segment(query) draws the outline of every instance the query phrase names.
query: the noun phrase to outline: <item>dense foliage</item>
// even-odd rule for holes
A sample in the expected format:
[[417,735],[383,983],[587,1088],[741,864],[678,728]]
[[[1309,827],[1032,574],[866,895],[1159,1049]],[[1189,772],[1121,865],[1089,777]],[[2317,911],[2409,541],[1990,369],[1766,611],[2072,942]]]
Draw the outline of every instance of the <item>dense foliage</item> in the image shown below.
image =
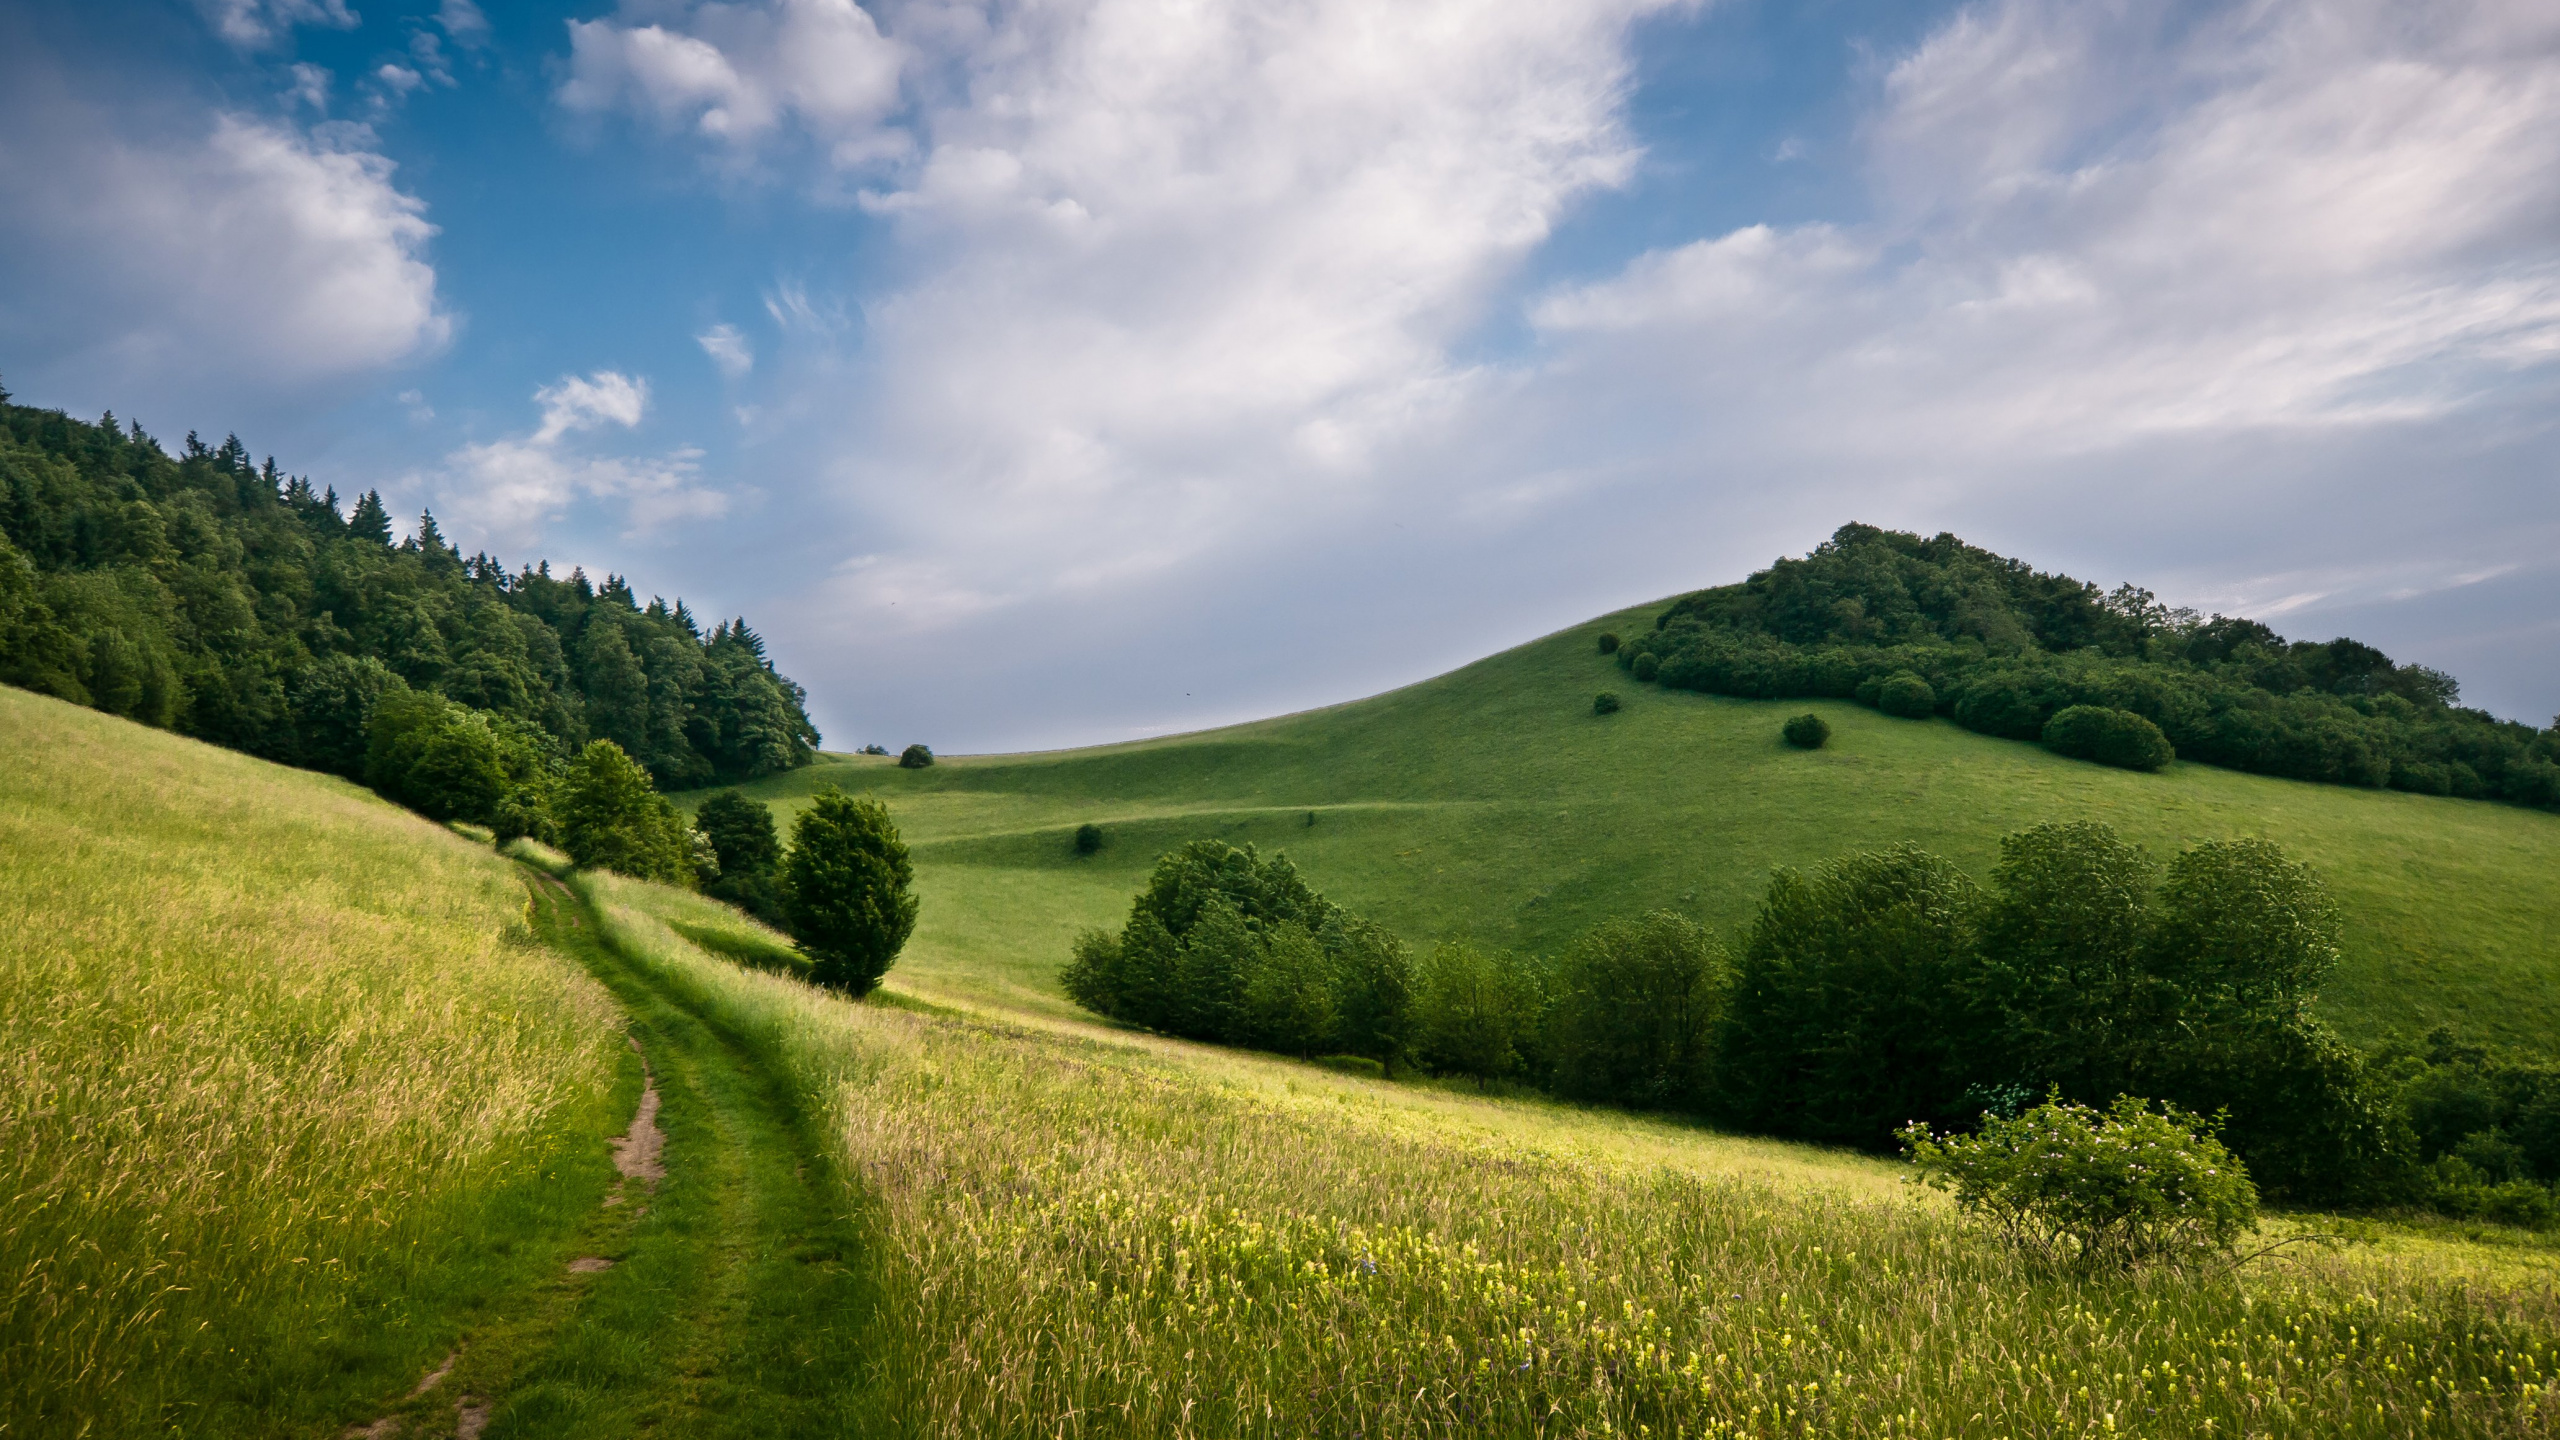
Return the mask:
[[1831,727],[1820,715],[1808,712],[1791,717],[1782,725],[1782,736],[1789,745],[1804,749],[1818,749],[1827,743],[1831,734]]
[[735,905],[773,925],[784,923],[779,896],[779,873],[783,857],[782,846],[769,807],[734,790],[723,790],[705,798],[697,808],[694,824],[713,851],[718,876],[704,887],[706,893]]
[[766,775],[808,762],[817,739],[798,686],[775,671],[743,620],[702,628],[682,603],[641,602],[622,578],[552,577],[546,563],[511,573],[485,554],[463,558],[425,514],[412,537],[395,544],[380,498],[369,493],[345,514],[335,493],[252,461],[236,437],[209,449],[192,436],[174,458],[138,428],[8,404],[0,391],[0,680],[272,759],[366,779],[371,719],[386,695],[421,691],[483,716],[490,746],[433,720],[464,789],[443,796],[404,771],[386,792],[429,797],[422,809],[488,822],[490,767],[521,783],[518,741],[541,736],[561,760],[595,738],[612,741],[667,789]]
[[1412,964],[1400,941],[1312,892],[1287,859],[1202,839],[1161,857],[1121,931],[1092,931],[1078,938],[1061,981],[1071,998],[1097,1013],[1175,1035],[1299,1054],[1334,1053],[1365,1056],[1390,1066],[1411,1047],[1415,983]]
[[[2560,727],[2545,731],[2459,706],[2455,679],[2349,639],[2290,643],[2259,622],[2169,609],[2130,584],[2112,592],[1941,536],[1931,538],[1849,524],[1806,557],[1782,560],[1740,583],[1693,593],[1662,612],[1652,633],[1627,639],[1613,653],[1634,678],[1707,693],[1756,698],[1841,697],[1914,718],[1936,712],[1980,733],[2047,743],[2111,763],[2152,769],[2170,757],[2292,778],[2547,806],[2560,805]],[[2055,737],[2047,727],[2076,706],[2125,713],[2157,728],[2160,744],[2120,723],[2103,739],[2085,718]]]
[[2040,1097],[2098,1107],[2135,1094],[2205,1115],[2228,1112],[2219,1136],[2271,1195],[2295,1201],[2378,1204],[2421,1201],[2533,1222],[2560,1173],[2560,1073],[2458,1050],[2367,1058],[2310,1019],[2311,1002],[2338,955],[2339,921],[2318,876],[2263,840],[2199,843],[2162,864],[2103,825],[2075,822],[2010,835],[1987,886],[1914,846],[1847,856],[1807,873],[1779,870],[1736,954],[1691,921],[1670,912],[1602,923],[1545,958],[1445,942],[1414,965],[1392,937],[1323,900],[1285,859],[1202,840],[1163,857],[1120,931],[1082,936],[1062,979],[1071,998],[1103,1015],[1181,1036],[1295,1053],[1346,1053],[1477,1081],[1525,1083],[1570,1098],[1697,1114],[1757,1132],[1883,1149],[1911,1122],[1963,1130],[2024,1110]]
[[848,796],[830,786],[822,789],[795,820],[791,845],[780,866],[780,901],[790,932],[813,962],[812,980],[860,996],[875,988],[912,934],[920,904],[912,892],[913,870],[909,852],[881,801]]
[[1989,1116],[1975,1135],[1935,1136],[1926,1124],[1907,1127],[1901,1138],[1923,1184],[1952,1193],[1960,1210],[1987,1220],[2022,1247],[2050,1263],[2094,1270],[2197,1261],[2230,1254],[2238,1238],[2255,1228],[2259,1197],[2243,1166],[2196,1117],[2126,1096],[2105,1110],[2054,1100],[2014,1117]]

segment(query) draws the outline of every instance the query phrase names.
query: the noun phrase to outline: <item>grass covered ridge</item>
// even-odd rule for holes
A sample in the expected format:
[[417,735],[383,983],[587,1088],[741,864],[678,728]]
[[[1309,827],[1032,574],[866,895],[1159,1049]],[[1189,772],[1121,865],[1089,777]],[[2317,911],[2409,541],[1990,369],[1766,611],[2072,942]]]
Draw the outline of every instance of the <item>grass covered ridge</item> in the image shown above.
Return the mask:
[[2560,1433],[2560,1308],[2548,1252],[2496,1254],[2393,1235],[2378,1249],[2228,1270],[2079,1281],[2037,1268],[1902,1186],[1883,1163],[1620,1115],[1373,1080],[1029,1014],[854,1003],[717,959],[672,928],[698,900],[637,883],[595,876],[581,882],[618,946],[689,1003],[715,1013],[804,1096],[855,1190],[874,1203],[894,1330],[874,1362],[914,1429],[931,1436],[1431,1434],[2205,1435],[2544,1435]]
[[0,1217],[0,1434],[309,1434],[406,1388],[444,1357],[473,1307],[562,1263],[540,1243],[596,1204],[611,1173],[600,1138],[619,1129],[633,1096],[614,1006],[600,986],[524,930],[525,892],[512,866],[491,852],[337,781],[275,766],[13,689],[0,691]]
[[[1157,854],[1204,835],[1288,852],[1318,891],[1419,944],[1449,936],[1550,951],[1603,918],[1671,907],[1733,935],[1752,915],[1772,871],[1908,840],[1987,877],[2001,837],[2048,821],[2101,820],[2163,859],[2195,841],[2262,836],[2322,871],[2345,912],[2344,963],[2323,989],[2318,1012],[2356,1041],[2415,1037],[2442,1022],[2481,1039],[2546,1047],[2560,1023],[2560,817],[2493,804],[2296,782],[2177,762],[2158,775],[2118,771],[1931,720],[1901,720],[1845,702],[1745,701],[1640,687],[1614,716],[1593,716],[1592,694],[1626,685],[1595,637],[1650,629],[1656,605],[1596,619],[1417,685],[1349,704],[1208,732],[1061,753],[941,758],[931,769],[902,770],[887,758],[841,756],[745,787],[787,813],[822,783],[883,798],[915,851],[923,917],[891,984],[1067,1015],[1054,978],[1077,931],[1118,925]],[[1779,738],[1784,720],[1811,708],[1833,727],[1824,749],[1796,750]],[[1099,854],[1076,855],[1074,829],[1090,821],[1105,831]]]

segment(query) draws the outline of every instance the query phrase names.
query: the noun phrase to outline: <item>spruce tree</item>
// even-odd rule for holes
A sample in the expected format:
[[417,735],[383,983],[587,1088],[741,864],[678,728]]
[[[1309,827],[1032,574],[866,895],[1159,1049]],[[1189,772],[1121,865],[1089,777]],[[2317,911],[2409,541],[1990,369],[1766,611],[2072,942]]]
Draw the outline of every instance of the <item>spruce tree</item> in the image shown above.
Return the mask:
[[386,508],[377,491],[368,490],[359,500],[353,513],[348,519],[348,534],[354,538],[369,540],[385,546],[391,543],[391,523]]

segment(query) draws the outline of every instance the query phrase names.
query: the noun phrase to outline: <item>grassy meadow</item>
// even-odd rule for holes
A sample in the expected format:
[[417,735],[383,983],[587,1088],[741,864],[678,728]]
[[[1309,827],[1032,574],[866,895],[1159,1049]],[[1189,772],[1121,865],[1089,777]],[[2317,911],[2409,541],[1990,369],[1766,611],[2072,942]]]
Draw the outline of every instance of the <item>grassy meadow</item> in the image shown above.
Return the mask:
[[[2322,1015],[2356,1040],[2416,1035],[2442,1022],[2484,1039],[2548,1047],[2560,1014],[2560,816],[2483,803],[2313,785],[2179,763],[2157,776],[2118,771],[1963,731],[1943,720],[1902,721],[1843,702],[1745,702],[1640,686],[1595,650],[1598,632],[1648,629],[1656,605],[1605,616],[1414,686],[1358,702],[1214,731],[1076,751],[944,759],[930,770],[902,771],[888,758],[841,756],[746,788],[785,812],[822,783],[884,798],[916,852],[924,916],[893,981],[912,992],[968,997],[1067,1015],[1053,978],[1078,930],[1117,923],[1155,856],[1201,835],[1286,850],[1320,891],[1421,943],[1450,936],[1545,950],[1609,915],[1674,908],[1731,933],[1749,921],[1772,869],[1908,839],[1985,876],[2001,836],[2050,820],[2101,819],[2162,856],[2200,840],[2262,835],[2323,870],[2347,915],[2346,960],[2322,993]],[[1783,717],[1819,710],[1835,729],[1826,750],[1795,752],[1778,739]],[[1089,820],[1109,836],[1099,855],[1075,857],[1071,832]],[[1625,700],[1621,714],[1592,716],[1591,697],[1606,688]]]
[[1126,1435],[2520,1436],[2560,1434],[2560,1298],[2554,1254],[2443,1242],[2396,1231],[2341,1253],[2298,1249],[2233,1270],[2082,1282],[2034,1270],[1872,1159],[1710,1133],[1662,1121],[1371,1079],[1015,1011],[946,1008],[895,995],[858,1005],[722,959],[677,929],[714,923],[700,899],[604,875],[578,881],[616,947],[664,987],[736,1033],[797,1089],[872,1221],[893,1327],[869,1363],[911,1430],[934,1437]]
[[612,1174],[601,1140],[626,1117],[605,1113],[626,1057],[610,997],[571,961],[532,943],[515,867],[479,846],[335,780],[285,769],[14,689],[0,688],[0,1436],[321,1434],[375,1397],[403,1392],[444,1357],[472,1313],[562,1263],[538,1241],[595,1206]]

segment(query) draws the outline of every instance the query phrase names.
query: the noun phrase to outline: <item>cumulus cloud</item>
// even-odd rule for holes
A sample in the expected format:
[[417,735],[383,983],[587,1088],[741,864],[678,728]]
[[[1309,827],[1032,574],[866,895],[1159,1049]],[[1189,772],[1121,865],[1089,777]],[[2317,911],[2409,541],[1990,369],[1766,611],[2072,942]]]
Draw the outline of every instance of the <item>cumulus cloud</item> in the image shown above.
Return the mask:
[[[20,352],[41,354],[56,376],[113,376],[123,385],[181,375],[291,387],[398,364],[442,347],[455,323],[441,302],[427,246],[436,232],[420,200],[398,188],[394,163],[367,147],[362,129],[327,130],[337,144],[277,119],[226,112],[156,124],[143,116],[97,110],[38,59],[9,69],[0,114],[13,143],[0,147],[0,187],[14,202],[0,218],[0,268],[16,281],[0,301],[0,330]],[[318,76],[297,72],[297,86],[316,104],[325,93]]]
[[197,0],[198,7],[214,30],[225,40],[243,49],[259,49],[276,42],[297,26],[308,25],[338,29],[354,29],[360,21],[342,0]]
[[695,339],[725,377],[735,380],[744,376],[753,369],[754,356],[742,332],[732,324],[720,323],[697,335]]
[[568,22],[572,54],[557,100],[568,110],[597,114],[627,111],[668,129],[693,132],[733,156],[744,156],[789,127],[812,138],[837,164],[860,165],[898,149],[904,137],[881,123],[899,103],[904,50],[883,35],[870,13],[848,0],[773,0],[760,4],[626,5],[614,18]]
[[535,542],[580,501],[596,501],[617,509],[625,538],[642,538],[677,522],[715,520],[728,512],[732,497],[703,483],[700,449],[684,446],[657,456],[632,457],[590,454],[575,443],[576,437],[611,428],[634,430],[646,416],[649,402],[646,381],[608,370],[567,376],[534,391],[541,421],[531,432],[462,447],[448,455],[439,474],[412,480],[412,488],[431,490],[452,520],[453,531],[481,545],[519,546]]
[[469,48],[487,44],[492,29],[484,14],[473,0],[441,0],[436,17],[437,22],[455,44]]

